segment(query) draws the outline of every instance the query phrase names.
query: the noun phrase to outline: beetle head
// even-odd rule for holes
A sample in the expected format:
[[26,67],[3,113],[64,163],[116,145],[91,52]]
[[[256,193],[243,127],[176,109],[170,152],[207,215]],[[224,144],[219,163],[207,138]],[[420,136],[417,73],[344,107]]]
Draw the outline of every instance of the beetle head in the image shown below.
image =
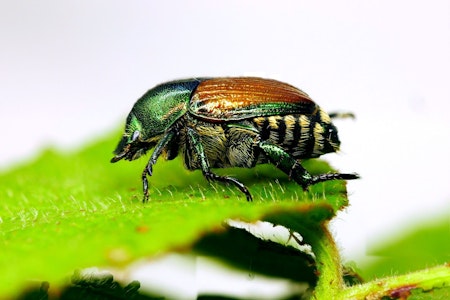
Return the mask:
[[150,90],[139,99],[135,104],[127,118],[124,134],[114,152],[115,155],[110,162],[116,162],[122,159],[133,160],[138,158],[154,147],[159,140],[164,134],[176,121],[186,113],[189,100],[193,91],[199,83],[199,79],[190,79],[186,80],[181,80],[159,85]]
[[142,130],[142,122],[140,122],[132,110],[128,116],[124,134],[118,144],[114,152],[115,156],[111,160],[111,162],[116,162],[122,159],[130,160],[130,161],[138,158],[144,154],[150,149],[154,146],[155,142],[149,141],[144,142],[142,138],[143,138]]

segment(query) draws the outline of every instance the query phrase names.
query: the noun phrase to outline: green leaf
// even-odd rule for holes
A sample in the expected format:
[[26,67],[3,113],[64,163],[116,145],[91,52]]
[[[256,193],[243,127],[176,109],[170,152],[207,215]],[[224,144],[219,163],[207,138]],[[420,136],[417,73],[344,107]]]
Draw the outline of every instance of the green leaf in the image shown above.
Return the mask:
[[[234,169],[216,170],[221,174],[229,174],[239,179],[249,187],[254,199],[252,203],[245,202],[245,196],[234,187],[221,184],[209,184],[198,171],[188,173],[179,159],[168,162],[159,161],[154,168],[154,176],[150,178],[151,198],[148,204],[141,204],[142,197],[140,176],[146,160],[110,164],[109,159],[119,137],[119,133],[110,138],[103,139],[77,152],[61,153],[51,150],[45,151],[35,160],[0,175],[0,270],[0,297],[14,294],[30,280],[49,281],[51,287],[66,282],[73,270],[93,266],[105,266],[122,267],[137,259],[180,249],[190,250],[193,244],[208,233],[225,230],[222,221],[233,218],[249,222],[264,219],[285,225],[296,230],[310,228],[306,234],[313,240],[317,230],[340,209],[347,205],[344,181],[336,181],[317,184],[305,192],[274,167],[267,165],[248,170]],[[329,172],[330,168],[324,161],[306,161],[304,166],[313,173]]]

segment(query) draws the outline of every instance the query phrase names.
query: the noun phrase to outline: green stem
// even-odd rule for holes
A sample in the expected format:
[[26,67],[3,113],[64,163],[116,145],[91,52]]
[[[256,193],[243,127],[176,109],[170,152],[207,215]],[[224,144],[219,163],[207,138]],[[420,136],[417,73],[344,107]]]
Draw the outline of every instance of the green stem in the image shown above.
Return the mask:
[[434,288],[444,287],[449,288],[450,286],[450,264],[444,265],[398,276],[390,277],[372,281],[367,283],[346,288],[341,291],[336,298],[341,299],[381,299],[383,296],[397,298],[403,295],[408,295],[411,290],[416,288],[428,291]]
[[327,223],[321,225],[319,229],[312,231],[307,240],[310,242],[316,257],[318,272],[319,272],[318,281],[313,295],[313,299],[336,299],[336,295],[340,293],[344,287],[344,283],[342,273],[342,266],[338,250],[329,230],[328,231]]

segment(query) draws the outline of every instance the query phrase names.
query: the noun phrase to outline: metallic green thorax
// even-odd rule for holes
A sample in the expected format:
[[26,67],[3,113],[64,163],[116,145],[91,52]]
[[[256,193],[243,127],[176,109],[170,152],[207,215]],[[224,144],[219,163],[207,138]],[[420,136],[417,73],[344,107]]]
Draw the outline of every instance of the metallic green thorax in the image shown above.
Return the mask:
[[199,81],[185,80],[187,81],[179,81],[157,86],[146,93],[136,102],[129,116],[135,116],[141,123],[141,132],[142,140],[146,140],[152,138],[161,134],[175,122],[180,117],[186,113],[191,94],[194,89],[198,85]]
[[272,163],[305,189],[310,185],[324,181],[338,179],[357,179],[358,175],[333,173],[313,176],[299,163],[301,159],[318,157],[324,154],[338,151],[340,143],[336,128],[332,123],[330,116],[324,111],[304,92],[288,84],[268,79],[239,77],[235,78],[188,79],[161,84],[150,90],[137,101],[128,116],[124,134],[115,151],[111,162],[116,162],[122,159],[131,160],[137,159],[149,150],[155,148],[142,174],[144,194],[144,203],[148,198],[148,175],[152,175],[152,167],[164,152],[166,159],[172,159],[179,154],[183,156],[186,168],[191,170],[200,169],[207,179],[231,183],[240,189],[250,202],[252,197],[245,185],[232,177],[216,175],[210,168],[243,167],[250,168],[260,163]]

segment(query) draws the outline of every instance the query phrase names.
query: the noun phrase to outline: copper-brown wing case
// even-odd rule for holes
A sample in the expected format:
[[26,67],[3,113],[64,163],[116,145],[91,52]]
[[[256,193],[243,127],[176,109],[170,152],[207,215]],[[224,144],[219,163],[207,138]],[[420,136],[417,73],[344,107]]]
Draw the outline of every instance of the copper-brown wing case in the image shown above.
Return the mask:
[[239,77],[235,78],[220,78],[206,79],[199,84],[193,93],[189,105],[189,110],[194,116],[212,121],[228,121],[239,120],[261,116],[296,114],[310,114],[316,111],[317,106],[307,94],[300,90],[288,84],[274,80],[268,79],[248,77]]

